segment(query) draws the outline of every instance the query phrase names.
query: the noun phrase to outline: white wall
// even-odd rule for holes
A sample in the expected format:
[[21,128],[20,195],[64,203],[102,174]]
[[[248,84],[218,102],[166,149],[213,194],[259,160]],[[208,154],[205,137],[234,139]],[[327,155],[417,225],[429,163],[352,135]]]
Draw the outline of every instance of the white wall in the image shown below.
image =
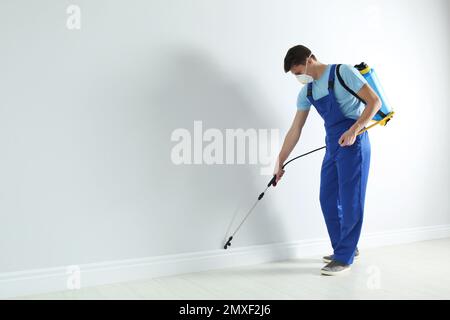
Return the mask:
[[[193,130],[193,120],[202,120],[205,128],[279,128],[283,137],[292,120],[299,86],[293,77],[282,70],[283,56],[292,45],[308,45],[322,62],[355,64],[364,61],[375,67],[397,115],[387,126],[371,129],[372,161],[367,195],[364,233],[450,224],[449,199],[449,76],[449,4],[447,0],[361,1],[236,1],[166,1],[114,0],[33,1],[1,0],[0,5],[0,249],[0,272],[6,272],[219,249],[235,212],[239,221],[271,177],[261,176],[259,165],[174,165],[169,157],[172,148],[171,133],[178,128]],[[233,242],[233,247],[327,237],[318,199],[320,166],[324,154],[321,150],[290,165],[280,185],[270,190]],[[324,145],[323,123],[313,108],[301,138],[292,156]],[[66,27],[66,8],[70,3],[81,7],[81,30],[69,31]]]

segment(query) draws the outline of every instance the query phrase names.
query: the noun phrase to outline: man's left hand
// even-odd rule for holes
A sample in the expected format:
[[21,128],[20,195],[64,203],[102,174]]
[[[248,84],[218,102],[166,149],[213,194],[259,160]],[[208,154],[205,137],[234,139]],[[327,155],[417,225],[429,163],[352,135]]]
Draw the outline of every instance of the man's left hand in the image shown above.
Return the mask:
[[356,131],[350,129],[343,133],[342,135],[339,139],[338,141],[341,147],[348,146],[352,146],[355,141],[357,136]]

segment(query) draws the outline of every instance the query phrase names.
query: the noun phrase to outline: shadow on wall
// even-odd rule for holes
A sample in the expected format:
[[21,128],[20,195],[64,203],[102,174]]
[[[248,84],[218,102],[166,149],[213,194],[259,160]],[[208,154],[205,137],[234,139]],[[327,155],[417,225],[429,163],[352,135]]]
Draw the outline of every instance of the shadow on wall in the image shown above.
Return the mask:
[[[189,129],[193,141],[194,121],[201,120],[203,124],[203,132],[209,128],[217,128],[223,133],[225,147],[225,129],[270,129],[274,127],[270,120],[270,115],[263,116],[255,112],[264,102],[248,97],[252,94],[245,91],[245,83],[232,71],[227,74],[207,54],[192,48],[180,47],[163,54],[156,69],[152,69],[158,76],[158,84],[151,89],[152,111],[155,117],[152,121],[153,149],[156,161],[153,181],[158,181],[157,190],[158,211],[162,219],[155,217],[156,221],[164,231],[163,238],[154,240],[173,253],[212,250],[222,248],[227,237],[234,231],[269,180],[271,176],[259,176],[261,165],[249,165],[247,156],[246,164],[219,164],[209,165],[205,164],[177,165],[173,164],[170,157],[172,148],[178,142],[169,140],[174,129],[181,128]],[[264,205],[259,204],[238,232],[231,248],[242,246],[283,241],[284,229],[275,209],[269,202]],[[236,213],[234,223],[230,223]],[[203,147],[209,143],[204,141]]]

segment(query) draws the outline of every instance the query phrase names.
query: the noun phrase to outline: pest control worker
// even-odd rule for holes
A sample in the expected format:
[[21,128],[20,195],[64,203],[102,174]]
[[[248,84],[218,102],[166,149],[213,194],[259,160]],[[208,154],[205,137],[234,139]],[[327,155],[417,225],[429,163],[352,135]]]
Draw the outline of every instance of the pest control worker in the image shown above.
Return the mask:
[[366,188],[369,172],[371,149],[368,132],[357,135],[368,123],[381,107],[381,100],[356,68],[344,64],[340,66],[339,74],[346,85],[366,102],[365,106],[347,90],[343,87],[336,77],[336,64],[324,64],[317,60],[316,56],[306,46],[298,45],[289,49],[284,60],[284,71],[292,73],[304,85],[300,91],[297,100],[297,111],[291,127],[286,136],[275,169],[277,183],[284,173],[282,166],[300,138],[301,132],[312,104],[324,120],[326,149],[321,168],[320,193],[320,203],[333,250],[333,254],[322,259],[327,263],[320,272],[325,275],[337,275],[349,270],[352,263],[359,254],[357,246],[362,226]]

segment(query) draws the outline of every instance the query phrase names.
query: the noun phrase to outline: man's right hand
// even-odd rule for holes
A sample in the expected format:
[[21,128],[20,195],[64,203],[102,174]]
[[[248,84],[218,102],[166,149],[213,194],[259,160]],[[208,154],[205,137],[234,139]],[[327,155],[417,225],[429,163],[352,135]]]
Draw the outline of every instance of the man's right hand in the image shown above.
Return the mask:
[[285,170],[281,168],[283,167],[277,166],[274,171],[275,176],[276,174],[275,182],[273,186],[277,186],[276,185],[283,175],[285,171]]

